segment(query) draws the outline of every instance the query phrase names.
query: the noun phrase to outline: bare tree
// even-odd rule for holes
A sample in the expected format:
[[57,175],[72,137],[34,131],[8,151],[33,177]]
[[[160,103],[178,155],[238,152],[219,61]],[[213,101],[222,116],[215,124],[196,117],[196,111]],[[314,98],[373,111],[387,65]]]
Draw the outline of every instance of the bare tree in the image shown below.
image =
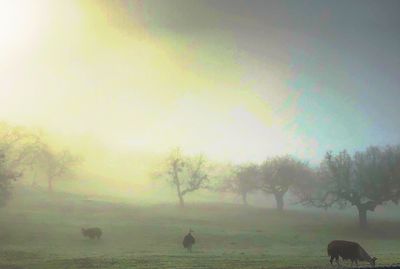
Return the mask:
[[242,195],[243,205],[248,205],[247,197],[249,193],[255,191],[259,188],[260,184],[259,179],[259,167],[255,164],[247,164],[243,165],[240,165],[233,168],[233,172],[224,180],[218,190],[224,191],[228,191],[236,193]]
[[23,170],[29,169],[33,161],[37,158],[42,144],[41,139],[40,133],[35,131],[26,129],[27,128],[13,126],[5,123],[0,123],[0,149],[4,157],[4,161],[7,166],[9,170],[14,170],[22,174]]
[[5,157],[5,156],[0,149],[0,206],[4,206],[7,201],[10,197],[11,193],[11,185],[12,181],[17,179],[20,175],[14,171],[11,170],[7,167]]
[[310,205],[325,208],[337,205],[341,208],[349,206],[353,206],[357,208],[359,216],[359,225],[362,229],[367,227],[367,211],[374,211],[377,206],[391,201],[397,204],[400,198],[400,146],[389,146],[383,149],[378,147],[370,147],[362,152],[357,152],[352,156],[345,151],[335,154],[328,152],[321,164],[318,178],[313,184],[314,190],[303,196],[302,203],[306,205]]
[[40,143],[40,136],[39,134],[25,128],[13,126],[5,123],[0,123],[0,204],[3,206],[10,196],[11,192],[12,181],[17,179],[22,176],[23,172],[30,168],[30,165],[37,156]]
[[282,211],[284,207],[284,195],[288,192],[290,187],[294,185],[295,182],[301,180],[305,177],[309,176],[309,168],[307,164],[294,158],[290,156],[281,156],[266,160],[261,166],[260,170],[260,174],[261,188],[266,194],[273,194],[275,198],[278,210]]
[[181,153],[180,149],[175,149],[170,155],[167,160],[167,179],[176,189],[176,193],[179,199],[179,203],[181,207],[185,207],[184,196],[187,194],[193,192],[202,188],[206,188],[208,183],[208,176],[205,170],[205,159],[201,156],[191,157],[184,157]]
[[72,170],[75,166],[81,162],[81,159],[76,156],[72,155],[68,150],[65,150],[58,152],[49,148],[47,145],[43,145],[41,152],[41,156],[39,164],[43,170],[47,178],[48,186],[48,191],[53,191],[53,184],[55,180],[61,178],[66,175],[71,174]]

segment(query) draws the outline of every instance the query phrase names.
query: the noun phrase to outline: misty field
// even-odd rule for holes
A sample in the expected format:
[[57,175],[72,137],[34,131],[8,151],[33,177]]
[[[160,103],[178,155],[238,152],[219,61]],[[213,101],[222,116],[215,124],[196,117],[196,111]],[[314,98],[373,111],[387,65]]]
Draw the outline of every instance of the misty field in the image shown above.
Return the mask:
[[[301,267],[326,268],[330,266],[326,252],[326,244],[333,239],[345,239],[358,241],[373,255],[378,257],[378,265],[398,263],[400,250],[400,224],[395,217],[385,221],[380,212],[372,219],[368,231],[359,231],[354,216],[318,211],[288,210],[281,214],[272,209],[256,208],[225,204],[188,204],[187,208],[180,209],[173,205],[134,206],[128,203],[107,202],[74,195],[23,190],[18,192],[8,206],[1,209],[0,230],[0,268],[173,268],[297,268]],[[91,240],[82,236],[80,232],[81,227],[99,226],[103,231],[103,237],[99,240]],[[193,253],[187,253],[180,243],[190,227],[197,241]]]

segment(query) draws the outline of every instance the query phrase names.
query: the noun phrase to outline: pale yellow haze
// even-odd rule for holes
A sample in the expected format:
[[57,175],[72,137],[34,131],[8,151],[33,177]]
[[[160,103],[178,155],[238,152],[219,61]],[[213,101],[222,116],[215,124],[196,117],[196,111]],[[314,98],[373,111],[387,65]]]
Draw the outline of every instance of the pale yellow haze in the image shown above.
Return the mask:
[[296,97],[290,95],[286,85],[289,74],[287,68],[269,63],[260,63],[235,49],[234,41],[228,33],[221,37],[210,37],[194,33],[187,36],[165,30],[157,32],[151,31],[145,17],[135,18],[120,7],[113,7],[111,3],[119,1],[25,0],[0,0],[0,120],[26,125],[41,127],[66,136],[90,136],[115,149],[137,149],[154,153],[163,152],[179,145],[187,153],[203,153],[214,159],[237,161],[258,161],[270,155],[288,153],[310,156],[313,141],[308,141],[296,134],[296,128],[288,125],[297,112],[293,103]]

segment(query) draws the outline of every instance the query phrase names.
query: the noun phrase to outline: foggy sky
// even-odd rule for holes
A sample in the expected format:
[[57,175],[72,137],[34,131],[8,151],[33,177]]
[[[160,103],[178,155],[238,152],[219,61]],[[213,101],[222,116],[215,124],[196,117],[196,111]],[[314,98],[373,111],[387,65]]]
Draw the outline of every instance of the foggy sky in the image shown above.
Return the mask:
[[[30,23],[41,20],[36,29],[30,29],[36,38],[17,39],[18,45],[0,55],[8,58],[0,63],[0,119],[26,124],[31,123],[58,131],[76,133],[90,133],[106,141],[120,141],[124,146],[158,148],[166,149],[179,144],[190,151],[203,152],[222,158],[241,160],[259,160],[270,154],[294,153],[309,159],[320,158],[326,150],[361,149],[369,145],[398,144],[400,137],[399,102],[400,98],[400,1],[241,1],[237,0],[199,1],[178,0],[162,1],[90,1],[73,5],[66,1],[53,2],[37,0],[45,3]],[[13,29],[13,24],[3,24],[0,29]]]
[[297,105],[300,111],[292,123],[298,124],[301,131],[308,136],[316,137],[321,145],[330,145],[334,148],[343,147],[356,148],[371,144],[381,144],[398,143],[400,136],[399,104],[400,98],[400,11],[400,1],[250,1],[230,0],[208,1],[183,1],[145,1],[147,19],[155,31],[169,31],[199,39],[207,37],[211,40],[219,35],[231,35],[234,41],[226,50],[237,50],[264,62],[290,66],[293,75],[289,83],[291,90],[301,92]]

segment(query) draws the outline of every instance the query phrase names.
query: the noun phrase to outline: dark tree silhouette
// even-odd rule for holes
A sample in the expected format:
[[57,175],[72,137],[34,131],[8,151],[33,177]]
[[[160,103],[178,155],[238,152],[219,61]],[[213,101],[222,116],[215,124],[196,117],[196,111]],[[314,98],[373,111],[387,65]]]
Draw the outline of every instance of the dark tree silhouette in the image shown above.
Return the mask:
[[6,158],[0,149],[0,206],[4,206],[7,201],[10,197],[11,191],[12,181],[17,179],[20,175],[18,174],[14,171],[8,169],[6,163]]
[[321,164],[317,179],[311,184],[313,187],[313,191],[304,194],[301,200],[303,204],[326,208],[337,205],[341,208],[348,206],[353,206],[357,208],[359,216],[359,225],[362,229],[367,227],[367,211],[374,211],[377,206],[391,201],[397,204],[400,198],[400,147],[389,146],[385,148],[371,147],[362,152],[357,152],[352,156],[345,151],[335,154],[328,152]]
[[248,194],[258,189],[260,184],[258,179],[259,173],[259,167],[255,164],[247,164],[243,165],[237,166],[233,168],[233,173],[227,178],[223,181],[221,186],[219,189],[223,191],[229,191],[242,195],[243,205],[248,205],[247,198]]
[[21,173],[25,170],[29,169],[33,161],[37,158],[42,144],[41,137],[40,133],[29,130],[25,128],[13,126],[5,123],[0,123],[0,149],[5,157],[4,161],[10,170],[14,170]]
[[260,188],[267,194],[273,194],[275,198],[278,211],[282,211],[284,208],[284,196],[295,183],[297,181],[303,180],[304,178],[309,176],[310,172],[307,164],[294,158],[290,156],[281,156],[266,160],[260,167]]
[[58,179],[71,173],[73,168],[82,161],[81,159],[76,156],[72,155],[69,151],[65,150],[60,152],[57,152],[51,149],[47,145],[43,145],[41,149],[39,165],[43,170],[47,178],[48,185],[48,189],[50,192],[54,190],[53,189],[54,180]]
[[185,207],[184,196],[187,194],[195,191],[202,188],[206,188],[208,183],[208,176],[205,170],[205,161],[202,156],[190,157],[186,157],[182,155],[180,149],[175,149],[170,155],[167,161],[167,180],[176,188],[176,192],[179,199],[179,203],[181,207]]
[[5,123],[0,123],[0,205],[4,205],[10,196],[11,192],[12,181],[17,179],[23,175],[23,172],[30,168],[30,165],[37,156],[40,143],[40,136],[37,134],[24,128],[12,126]]

